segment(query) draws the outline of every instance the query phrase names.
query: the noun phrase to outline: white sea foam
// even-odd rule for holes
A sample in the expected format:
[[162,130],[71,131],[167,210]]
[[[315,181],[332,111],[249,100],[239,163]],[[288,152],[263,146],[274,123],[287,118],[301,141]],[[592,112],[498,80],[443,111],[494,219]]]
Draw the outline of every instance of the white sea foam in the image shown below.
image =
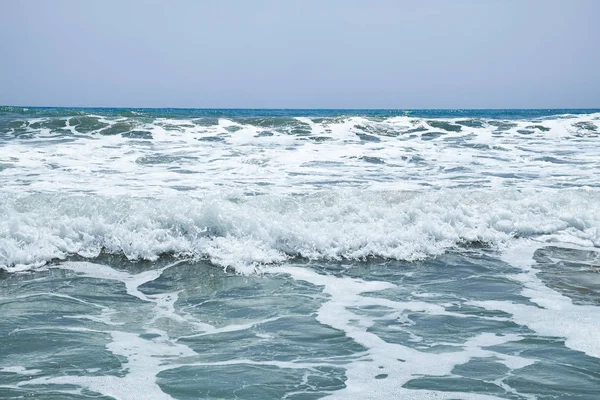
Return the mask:
[[319,119],[304,117],[267,122],[221,119],[214,121],[157,118],[152,120],[87,116],[98,124],[85,129],[73,118],[65,118],[67,126],[63,129],[33,128],[45,119],[28,120],[27,135],[13,137],[0,143],[0,185],[3,189],[18,192],[46,191],[57,192],[87,192],[149,196],[182,191],[202,195],[215,190],[237,188],[246,192],[306,193],[330,185],[400,190],[404,189],[462,187],[600,187],[598,135],[600,131],[600,113],[533,120],[474,120],[397,117],[375,120],[359,116]]
[[411,261],[439,255],[450,249],[476,242],[496,246],[506,244],[518,237],[542,237],[547,241],[558,240],[591,247],[600,247],[600,193],[596,191],[574,190],[481,190],[448,189],[439,191],[415,192],[332,190],[301,196],[284,195],[256,196],[210,196],[203,198],[184,196],[146,199],[126,196],[70,195],[2,195],[0,213],[0,267],[16,271],[73,255],[93,258],[104,252],[123,255],[132,260],[154,260],[165,254],[207,259],[217,265],[244,273],[253,272],[261,265],[282,262],[292,257],[329,260],[377,257]]
[[[470,301],[470,303],[490,310],[500,310],[512,315],[513,321],[528,327],[540,335],[544,336],[564,338],[566,347],[583,352],[592,357],[600,358],[600,340],[596,335],[600,328],[600,314],[597,306],[574,304],[570,298],[546,286],[537,275],[539,271],[535,268],[534,253],[545,245],[539,242],[524,239],[512,243],[505,248],[503,254],[503,260],[524,270],[521,274],[506,277],[510,277],[524,286],[521,294],[537,305],[516,304],[503,301]],[[571,247],[568,245],[560,244],[564,247]]]
[[[233,360],[229,362],[205,363],[194,361],[200,355],[184,344],[179,343],[179,338],[172,338],[163,330],[155,327],[158,319],[166,318],[178,323],[192,326],[196,334],[183,337],[207,335],[246,330],[255,325],[264,323],[277,319],[273,318],[255,321],[240,325],[232,324],[218,328],[201,321],[188,314],[179,314],[175,309],[174,304],[177,300],[177,292],[154,294],[144,294],[139,287],[160,277],[164,271],[184,261],[178,261],[155,270],[144,271],[137,274],[117,270],[105,265],[86,262],[63,262],[55,268],[69,270],[86,277],[119,282],[124,285],[127,294],[153,305],[149,318],[142,326],[143,333],[151,334],[153,338],[145,338],[139,333],[116,330],[115,326],[121,325],[112,319],[113,314],[118,314],[117,310],[103,308],[101,316],[91,315],[74,315],[69,317],[99,322],[105,326],[107,330],[95,330],[86,328],[66,326],[45,326],[41,329],[52,329],[93,333],[100,332],[108,334],[111,339],[106,345],[106,350],[124,360],[122,376],[106,375],[99,376],[69,375],[36,377],[5,387],[12,388],[20,388],[32,385],[75,385],[117,399],[125,400],[138,399],[142,388],[145,398],[170,400],[174,398],[164,392],[158,384],[158,374],[164,371],[186,366],[241,364],[272,365],[281,368],[310,368],[316,365],[288,362],[260,362],[249,360]],[[25,375],[37,375],[44,371],[17,367],[0,368],[0,372],[7,372]],[[57,388],[60,393],[71,393],[73,389]],[[25,330],[33,330],[38,328],[15,329],[12,333]]]
[[[112,340],[107,346],[108,351],[127,360],[124,364],[126,374],[122,377],[108,375],[102,376],[75,376],[67,375],[55,377],[40,377],[19,383],[16,387],[20,387],[28,385],[77,385],[112,398],[123,400],[131,400],[138,399],[142,390],[146,398],[161,400],[170,400],[174,398],[163,392],[157,383],[157,374],[162,371],[173,367],[164,364],[164,360],[176,357],[183,357],[197,354],[187,347],[162,338],[155,339],[150,341],[143,339],[137,334],[119,331],[109,331]],[[64,389],[58,389],[62,393],[69,393]]]
[[[66,262],[57,266],[90,278],[117,281],[123,284],[128,294],[148,303],[154,303],[153,313],[143,327],[143,332],[154,334],[150,340],[137,333],[114,330],[115,324],[109,316],[107,321],[101,321],[108,330],[97,330],[67,326],[45,327],[67,331],[108,333],[111,339],[106,345],[107,351],[123,359],[123,375],[86,376],[70,375],[33,377],[14,386],[20,388],[36,385],[74,385],[118,399],[134,399],[139,397],[139,388],[143,385],[146,397],[157,399],[172,399],[158,384],[158,375],[164,371],[185,366],[265,365],[285,369],[312,369],[325,366],[346,369],[345,389],[331,393],[330,398],[359,399],[381,399],[397,396],[419,399],[441,399],[490,400],[499,398],[489,395],[404,388],[406,382],[425,376],[432,377],[451,376],[453,368],[474,359],[491,358],[515,370],[531,365],[534,361],[524,357],[495,352],[489,347],[522,339],[519,335],[499,335],[484,333],[468,338],[461,344],[454,344],[455,351],[440,354],[419,351],[413,348],[385,341],[368,329],[379,319],[396,319],[404,311],[464,318],[480,318],[446,311],[444,307],[435,304],[417,301],[396,301],[366,295],[366,293],[392,289],[396,286],[390,283],[319,274],[309,269],[286,265],[276,268],[266,268],[262,271],[269,274],[286,274],[297,280],[305,281],[322,288],[328,297],[317,312],[316,318],[321,323],[339,330],[368,350],[343,363],[330,361],[326,358],[310,361],[296,360],[292,361],[239,359],[210,362],[197,361],[199,354],[180,342],[153,326],[159,317],[193,325],[200,333],[186,337],[246,330],[252,326],[274,320],[272,318],[241,325],[229,325],[218,328],[197,321],[188,315],[179,315],[174,308],[165,309],[161,298],[175,293],[147,295],[138,289],[142,284],[155,280],[167,269],[178,264],[174,263],[157,270],[147,271],[136,274],[116,270],[108,266],[84,262]],[[355,313],[351,308],[367,308],[372,306],[385,307],[390,315],[376,317]],[[6,372],[38,374],[42,371],[14,367],[6,369]],[[57,388],[62,394],[72,389]],[[500,379],[498,386],[502,387],[503,383]]]
[[28,375],[30,376],[38,374],[43,371],[36,369],[28,369],[22,366],[12,366],[8,367],[2,367],[0,368],[0,372],[6,373],[10,373],[22,375]]
[[495,358],[512,370],[532,365],[533,361],[526,358],[494,352],[485,348],[522,339],[517,335],[495,335],[491,333],[483,333],[468,339],[454,351],[441,354],[420,351],[403,345],[387,342],[369,330],[377,318],[355,313],[350,309],[363,307],[382,306],[394,311],[389,318],[394,319],[403,311],[407,310],[434,315],[455,315],[448,312],[442,307],[427,303],[394,301],[362,295],[366,293],[379,291],[395,287],[389,283],[323,275],[304,268],[285,266],[284,267],[267,269],[266,272],[289,274],[292,278],[323,287],[323,291],[330,296],[317,312],[317,320],[321,323],[342,331],[349,337],[366,348],[368,352],[363,358],[345,366],[347,379],[345,389],[333,393],[329,398],[336,399],[386,399],[392,397],[418,399],[498,399],[498,397],[476,394],[456,392],[451,393],[432,390],[414,390],[403,387],[408,381],[423,376],[450,376],[454,367],[466,363],[473,358]]

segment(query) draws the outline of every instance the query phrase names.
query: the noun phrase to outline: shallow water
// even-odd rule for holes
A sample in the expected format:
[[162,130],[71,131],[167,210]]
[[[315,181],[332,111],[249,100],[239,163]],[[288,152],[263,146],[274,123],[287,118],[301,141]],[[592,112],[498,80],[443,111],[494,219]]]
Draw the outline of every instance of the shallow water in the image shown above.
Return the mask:
[[600,235],[599,148],[596,144],[600,114],[587,110],[536,111],[403,111],[85,110],[3,108],[0,114],[0,328],[0,398],[195,399],[199,398],[484,399],[597,399],[600,395]]
[[367,262],[311,263],[295,262],[263,269],[263,273],[246,276],[221,271],[210,264],[168,259],[149,264],[129,263],[118,257],[102,257],[94,262],[67,261],[27,274],[9,274],[2,279],[0,307],[3,316],[0,327],[5,339],[0,346],[3,363],[0,392],[5,399],[35,395],[48,398],[111,398],[134,399],[139,397],[188,399],[205,398],[375,398],[392,396],[414,398],[561,398],[566,394],[573,398],[592,399],[598,395],[600,344],[595,335],[600,323],[598,286],[575,292],[565,291],[553,276],[543,277],[538,269],[547,264],[572,279],[600,281],[591,265],[600,261],[597,253],[546,247],[536,250],[534,267],[509,265],[487,251],[450,252],[433,260],[412,263],[378,260]]

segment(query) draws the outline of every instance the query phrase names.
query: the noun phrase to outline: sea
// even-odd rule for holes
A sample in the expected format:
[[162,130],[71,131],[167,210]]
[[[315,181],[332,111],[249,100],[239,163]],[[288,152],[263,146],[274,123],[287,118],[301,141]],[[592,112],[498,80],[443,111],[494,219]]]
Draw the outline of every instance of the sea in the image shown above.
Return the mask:
[[467,399],[600,399],[600,110],[312,110],[45,108],[0,107],[0,398],[5,399]]

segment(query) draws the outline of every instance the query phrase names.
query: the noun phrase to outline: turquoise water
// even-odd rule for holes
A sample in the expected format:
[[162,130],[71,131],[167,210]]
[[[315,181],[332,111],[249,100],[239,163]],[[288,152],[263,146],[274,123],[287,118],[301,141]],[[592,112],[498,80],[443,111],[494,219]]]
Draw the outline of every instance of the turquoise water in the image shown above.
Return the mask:
[[101,399],[314,399],[318,398],[365,399],[597,399],[600,394],[599,300],[600,296],[599,110],[285,110],[67,109],[2,107],[0,111],[0,317],[0,398]]

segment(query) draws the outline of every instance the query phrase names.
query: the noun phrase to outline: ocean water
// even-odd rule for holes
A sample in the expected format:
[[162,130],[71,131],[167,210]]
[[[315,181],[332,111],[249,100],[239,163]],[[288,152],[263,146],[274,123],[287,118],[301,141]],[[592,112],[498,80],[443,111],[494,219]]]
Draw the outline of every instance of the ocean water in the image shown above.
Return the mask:
[[600,110],[193,110],[171,109],[70,109],[0,107],[0,398],[89,399],[596,399],[600,396]]

